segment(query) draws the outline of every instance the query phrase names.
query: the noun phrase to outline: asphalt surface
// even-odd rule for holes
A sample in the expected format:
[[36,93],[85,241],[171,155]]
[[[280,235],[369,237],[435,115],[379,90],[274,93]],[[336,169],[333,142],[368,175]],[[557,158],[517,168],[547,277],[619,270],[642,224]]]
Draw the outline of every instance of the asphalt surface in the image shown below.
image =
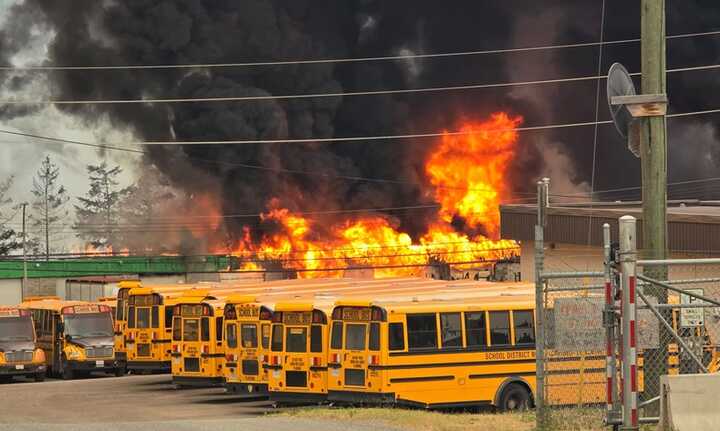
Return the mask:
[[69,381],[51,380],[40,383],[22,381],[0,384],[0,430],[50,430],[165,431],[205,430],[220,431],[226,430],[261,431],[331,431],[339,429],[346,431],[367,431],[367,427],[355,427],[344,424],[325,421],[311,421],[266,414],[275,411],[269,401],[243,396],[226,394],[222,388],[174,389],[169,375],[149,375],[151,376],[95,377]]

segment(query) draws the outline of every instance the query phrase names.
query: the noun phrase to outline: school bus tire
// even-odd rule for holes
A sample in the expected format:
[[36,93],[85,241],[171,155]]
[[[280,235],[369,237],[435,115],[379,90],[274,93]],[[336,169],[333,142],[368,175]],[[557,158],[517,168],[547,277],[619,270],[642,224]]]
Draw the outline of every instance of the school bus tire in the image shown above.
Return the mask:
[[74,372],[70,366],[66,358],[63,355],[61,368],[61,372],[60,374],[63,380],[71,380],[75,377],[75,373]]
[[37,382],[42,382],[44,381],[46,376],[45,372],[39,372],[34,375],[34,381]]
[[509,383],[503,390],[499,398],[499,403],[497,407],[501,411],[523,411],[529,409],[532,403],[530,391],[523,385],[518,383]]
[[125,368],[121,366],[117,366],[114,370],[113,374],[114,374],[115,377],[120,377],[125,376],[126,372],[126,370]]

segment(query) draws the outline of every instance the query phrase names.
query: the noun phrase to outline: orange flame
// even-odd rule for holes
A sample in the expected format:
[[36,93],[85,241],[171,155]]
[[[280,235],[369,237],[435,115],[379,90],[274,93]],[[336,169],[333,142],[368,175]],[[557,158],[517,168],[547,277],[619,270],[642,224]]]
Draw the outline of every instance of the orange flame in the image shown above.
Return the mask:
[[462,216],[470,227],[482,226],[491,237],[497,237],[499,226],[499,206],[501,199],[509,197],[510,189],[507,179],[508,169],[515,155],[518,134],[515,128],[523,121],[518,117],[511,119],[506,113],[496,113],[486,122],[465,124],[460,130],[461,134],[455,135],[444,134],[440,144],[426,162],[426,172],[432,185],[436,187],[435,198],[441,204],[440,216],[446,222],[451,222],[456,215]]
[[[251,259],[280,261],[284,269],[295,269],[302,278],[342,276],[345,268],[374,268],[374,277],[406,276],[421,273],[432,257],[448,263],[459,263],[461,267],[471,267],[484,261],[505,257],[517,253],[517,245],[514,241],[490,239],[482,235],[471,236],[455,230],[451,224],[456,217],[461,217],[473,231],[484,230],[491,238],[497,238],[499,231],[499,203],[510,196],[511,188],[508,182],[508,170],[517,149],[518,134],[514,130],[522,121],[520,117],[512,118],[504,113],[496,113],[488,121],[464,124],[457,135],[445,134],[426,160],[425,170],[433,191],[429,192],[439,204],[438,219],[429,225],[427,232],[415,241],[409,234],[398,230],[395,220],[383,215],[371,215],[337,218],[328,227],[326,222],[294,213],[280,205],[280,199],[272,199],[268,205],[269,210],[260,217],[263,222],[274,222],[278,227],[273,233],[263,236],[259,244],[252,242],[249,228],[245,226],[243,237],[234,254],[249,258],[243,265],[242,269],[256,269],[260,267]],[[316,233],[321,226],[324,233],[319,240]]]

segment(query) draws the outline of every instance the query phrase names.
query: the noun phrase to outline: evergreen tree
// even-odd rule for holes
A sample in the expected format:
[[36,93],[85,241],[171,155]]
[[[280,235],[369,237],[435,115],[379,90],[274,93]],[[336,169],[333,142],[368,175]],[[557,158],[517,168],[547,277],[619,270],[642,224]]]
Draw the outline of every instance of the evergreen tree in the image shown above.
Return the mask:
[[20,242],[17,233],[12,229],[6,226],[11,218],[12,219],[14,214],[8,214],[6,211],[8,205],[12,203],[12,199],[7,197],[7,193],[13,181],[13,176],[0,183],[0,256],[8,255],[12,251],[22,247],[22,243]]
[[32,204],[31,224],[39,234],[34,238],[33,243],[37,245],[37,249],[42,251],[49,260],[51,248],[51,243],[58,239],[61,229],[60,223],[67,219],[68,213],[66,205],[69,199],[67,192],[64,186],[58,184],[59,180],[59,167],[52,162],[48,155],[42,162],[40,168],[33,179],[32,193],[35,199]]
[[176,197],[175,193],[166,178],[155,167],[146,167],[136,183],[129,187],[121,205],[121,214],[123,222],[134,227],[123,232],[122,246],[134,252],[151,253],[161,251],[160,245],[167,242],[167,234],[159,241],[158,235],[142,231],[142,226],[157,226],[162,224],[163,215]]
[[90,188],[85,197],[78,197],[80,205],[75,205],[77,219],[74,227],[77,231],[77,236],[86,240],[95,247],[111,247],[117,243],[119,233],[118,224],[120,217],[120,203],[130,188],[120,188],[117,179],[122,170],[119,166],[109,167],[104,160],[100,165],[88,165],[87,170],[90,183]]

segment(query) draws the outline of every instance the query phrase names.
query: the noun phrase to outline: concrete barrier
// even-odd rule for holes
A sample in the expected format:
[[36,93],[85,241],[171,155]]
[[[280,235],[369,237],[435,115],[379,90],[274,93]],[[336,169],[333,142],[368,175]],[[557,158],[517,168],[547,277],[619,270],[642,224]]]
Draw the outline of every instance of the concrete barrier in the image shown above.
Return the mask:
[[665,431],[691,431],[720,430],[720,404],[718,400],[720,393],[720,374],[690,374],[688,375],[673,375],[661,377],[661,404],[660,419],[658,430]]

